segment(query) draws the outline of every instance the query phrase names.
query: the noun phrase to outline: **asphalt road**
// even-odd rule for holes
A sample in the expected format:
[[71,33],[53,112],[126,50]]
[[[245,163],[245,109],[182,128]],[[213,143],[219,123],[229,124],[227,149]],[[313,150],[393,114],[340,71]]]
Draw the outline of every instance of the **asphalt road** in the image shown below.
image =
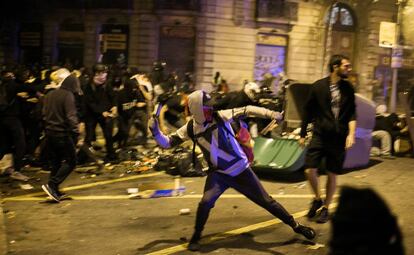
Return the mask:
[[[47,202],[40,186],[47,179],[48,173],[37,169],[26,169],[24,173],[32,177],[30,183],[34,189],[23,190],[19,182],[8,180],[4,177],[0,177],[7,243],[7,254],[36,255],[56,254],[63,255],[84,254],[96,255],[169,254],[194,254],[184,249],[192,233],[197,205],[201,198],[205,177],[182,178],[181,183],[186,189],[183,196],[163,198],[130,199],[126,190],[144,185],[174,185],[173,177],[162,172],[148,171],[138,174],[119,168],[96,176],[86,173],[73,173],[63,186],[73,199],[63,201],[58,204]],[[235,254],[328,254],[331,225],[308,222],[305,217],[311,198],[309,194],[309,186],[300,174],[287,176],[261,176],[265,188],[301,222],[313,226],[317,232],[317,237],[313,242],[309,242],[261,208],[233,190],[226,191],[216,204],[206,225],[200,253]],[[351,172],[339,177],[339,186],[348,185],[374,188],[386,201],[398,217],[404,236],[406,254],[414,254],[414,223],[412,198],[414,194],[414,160],[410,158],[399,158],[395,160],[376,160],[374,165],[368,168]],[[180,215],[180,209],[190,209],[190,215]]]

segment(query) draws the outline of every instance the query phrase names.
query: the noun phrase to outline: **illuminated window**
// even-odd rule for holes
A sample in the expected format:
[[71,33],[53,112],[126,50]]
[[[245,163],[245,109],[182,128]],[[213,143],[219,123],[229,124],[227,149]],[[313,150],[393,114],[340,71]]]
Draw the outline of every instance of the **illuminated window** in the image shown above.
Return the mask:
[[334,30],[343,31],[354,31],[355,25],[355,20],[353,12],[348,6],[342,3],[338,3],[333,5],[333,7],[330,12],[326,18],[326,22],[327,24],[329,19],[329,24],[332,25]]

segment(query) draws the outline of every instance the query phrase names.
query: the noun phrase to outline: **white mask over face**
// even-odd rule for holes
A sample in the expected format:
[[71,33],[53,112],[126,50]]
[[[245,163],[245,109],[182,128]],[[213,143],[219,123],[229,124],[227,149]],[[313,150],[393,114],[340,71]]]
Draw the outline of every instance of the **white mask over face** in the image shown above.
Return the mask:
[[194,118],[194,119],[196,123],[201,125],[205,123],[206,121],[206,117],[203,110],[203,102],[204,100],[208,100],[210,99],[210,95],[209,95],[205,92],[201,90],[197,90],[195,91],[189,95],[188,100],[189,109]]

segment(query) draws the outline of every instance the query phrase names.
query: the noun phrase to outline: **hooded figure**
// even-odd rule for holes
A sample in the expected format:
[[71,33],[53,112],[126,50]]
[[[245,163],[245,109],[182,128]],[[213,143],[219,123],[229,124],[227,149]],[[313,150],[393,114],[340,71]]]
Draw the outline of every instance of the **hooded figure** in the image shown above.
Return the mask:
[[210,211],[214,206],[216,201],[220,196],[224,192],[230,187],[235,189],[250,199],[293,228],[294,231],[303,235],[308,239],[312,239],[316,236],[314,230],[299,224],[285,209],[282,205],[275,201],[265,190],[257,177],[251,169],[247,157],[241,147],[235,136],[234,132],[231,126],[232,122],[243,116],[276,119],[280,120],[282,116],[279,112],[275,112],[264,108],[253,106],[249,106],[218,111],[213,111],[213,101],[207,93],[201,90],[197,90],[189,95],[188,100],[189,110],[193,118],[174,133],[165,136],[160,130],[156,119],[150,119],[150,128],[157,143],[164,148],[168,148],[179,144],[186,140],[191,139],[201,148],[203,155],[209,166],[208,174],[205,185],[203,196],[199,204],[196,217],[195,230],[189,244],[188,249],[194,251],[200,248],[199,241]]
[[45,126],[46,138],[46,145],[48,152],[49,158],[52,164],[52,168],[49,179],[48,184],[42,185],[42,189],[47,193],[50,198],[57,202],[63,198],[64,194],[59,191],[59,186],[75,168],[76,164],[76,157],[75,146],[77,142],[77,138],[79,133],[77,110],[75,100],[75,94],[80,94],[80,87],[79,80],[73,75],[68,75],[63,81],[59,89],[55,89],[46,95],[42,111]]

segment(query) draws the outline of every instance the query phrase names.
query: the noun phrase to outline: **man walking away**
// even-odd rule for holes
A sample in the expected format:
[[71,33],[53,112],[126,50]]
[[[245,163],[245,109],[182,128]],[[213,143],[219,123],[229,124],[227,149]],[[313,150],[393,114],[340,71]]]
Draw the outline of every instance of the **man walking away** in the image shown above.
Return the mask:
[[[351,69],[351,65],[348,58],[342,55],[333,55],[329,61],[330,76],[317,81],[312,85],[308,100],[305,107],[305,111],[302,123],[299,143],[303,146],[305,142],[306,131],[308,123],[313,122],[313,135],[305,157],[305,164],[307,168],[305,172],[315,197],[307,216],[310,220],[316,217],[316,222],[321,223],[327,222],[329,218],[328,207],[332,200],[336,187],[336,174],[341,172],[345,156],[345,151],[354,145],[355,141],[356,117],[356,109],[354,91],[353,87],[346,79]],[[322,159],[326,159],[326,167],[328,176],[326,186],[326,196],[325,201],[322,201],[319,188],[318,176],[317,169],[320,165]]]
[[47,193],[50,198],[57,202],[63,198],[64,194],[59,191],[59,185],[66,179],[76,166],[76,156],[75,147],[79,133],[77,111],[75,101],[75,95],[80,92],[79,80],[73,75],[69,75],[64,79],[60,88],[49,93],[45,98],[44,105],[42,111],[43,117],[45,124],[45,128],[49,157],[52,165],[52,169],[49,178],[48,184],[42,185],[42,189]]

